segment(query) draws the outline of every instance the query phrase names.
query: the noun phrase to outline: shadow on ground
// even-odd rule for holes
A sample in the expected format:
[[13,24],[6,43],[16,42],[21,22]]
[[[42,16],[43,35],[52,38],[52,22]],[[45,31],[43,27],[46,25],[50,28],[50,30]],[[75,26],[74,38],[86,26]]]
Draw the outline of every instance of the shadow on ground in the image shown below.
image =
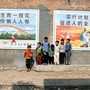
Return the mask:
[[42,88],[36,85],[35,85],[31,82],[23,83],[25,82],[18,82],[12,85],[12,89],[10,90],[44,90]]
[[43,84],[45,85],[43,86],[39,86],[32,83],[34,82],[29,82],[25,83],[21,81],[18,82],[12,85],[0,85],[0,90],[90,90],[90,79],[45,79]]
[[45,79],[44,82],[44,90],[90,90],[90,79]]

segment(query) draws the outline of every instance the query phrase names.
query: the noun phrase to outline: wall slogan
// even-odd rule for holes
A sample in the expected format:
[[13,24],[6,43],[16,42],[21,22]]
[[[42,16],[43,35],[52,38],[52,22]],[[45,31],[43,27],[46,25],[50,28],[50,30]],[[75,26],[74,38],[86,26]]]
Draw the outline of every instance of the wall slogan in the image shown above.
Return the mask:
[[39,39],[39,10],[25,9],[0,9],[0,48],[3,49],[24,49],[28,46],[26,45],[31,45],[33,49],[36,48],[37,43]]
[[[68,38],[72,39],[71,40],[71,44],[72,42],[73,49],[77,50],[81,49],[79,50],[90,50],[90,12],[88,11],[69,11],[59,10],[55,10],[54,13],[53,20],[54,18],[53,22],[53,26],[54,24],[53,29],[53,40],[55,43],[55,40],[59,40],[59,42],[61,38],[62,40],[62,38],[66,40]],[[84,44],[88,44],[88,47],[84,47]]]

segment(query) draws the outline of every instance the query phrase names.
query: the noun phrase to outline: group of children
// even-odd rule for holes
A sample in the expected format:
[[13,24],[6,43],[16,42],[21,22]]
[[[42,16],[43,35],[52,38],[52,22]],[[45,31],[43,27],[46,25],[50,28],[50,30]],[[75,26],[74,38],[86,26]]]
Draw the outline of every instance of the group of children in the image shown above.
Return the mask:
[[[65,63],[67,65],[71,64],[69,62],[71,55],[72,46],[70,42],[70,39],[67,39],[65,44],[64,42],[64,38],[63,40],[62,38],[59,45],[59,41],[56,41],[54,46],[54,44],[51,44],[51,46],[49,40],[48,42],[48,37],[45,37],[43,42],[42,43],[38,42],[37,47],[35,51],[36,59],[36,63],[37,65],[46,64],[44,65],[51,64],[56,64],[54,65],[64,64]],[[28,49],[25,51],[24,56],[26,59],[26,66],[29,72],[29,69],[31,69],[30,61],[33,61],[31,60],[33,56],[33,53],[31,49],[31,46],[28,46]]]

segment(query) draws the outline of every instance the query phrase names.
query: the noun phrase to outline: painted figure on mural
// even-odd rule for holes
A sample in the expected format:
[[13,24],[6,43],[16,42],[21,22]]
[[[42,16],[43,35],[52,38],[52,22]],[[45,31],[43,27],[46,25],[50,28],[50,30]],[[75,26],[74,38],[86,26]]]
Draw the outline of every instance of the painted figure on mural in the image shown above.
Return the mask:
[[80,47],[89,47],[89,45],[88,45],[90,41],[90,31],[88,31],[85,27],[84,30],[80,37],[80,39],[84,44]]
[[11,41],[11,45],[15,44],[16,46],[16,38],[13,36],[12,35]]

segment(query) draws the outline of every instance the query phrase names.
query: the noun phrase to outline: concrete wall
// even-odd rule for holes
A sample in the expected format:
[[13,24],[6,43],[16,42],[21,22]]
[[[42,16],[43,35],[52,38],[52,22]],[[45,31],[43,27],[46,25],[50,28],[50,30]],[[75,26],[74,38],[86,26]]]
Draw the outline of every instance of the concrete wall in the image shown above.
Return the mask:
[[25,61],[23,57],[25,55],[23,54],[24,50],[0,50],[0,67],[11,67],[9,68],[17,66],[15,67],[24,67],[25,65]]
[[[89,12],[90,8],[90,4],[89,6],[90,0],[70,0],[70,3],[68,3],[68,0],[6,0],[8,1],[4,0],[0,0],[0,8],[22,8],[35,9],[39,9],[40,11],[40,30],[39,32],[40,36],[39,40],[42,41],[43,39],[43,37],[48,36],[49,38],[49,40],[52,44],[53,32],[53,10],[58,10],[56,9],[63,10],[82,10],[86,11],[87,9]],[[24,50],[0,50],[0,66],[5,66],[14,67],[14,65],[18,67],[18,66],[20,67],[25,66],[25,61],[23,57],[23,54]],[[71,60],[71,64],[90,64],[89,54],[90,52],[86,51],[85,52],[81,51],[73,51],[73,54]]]

